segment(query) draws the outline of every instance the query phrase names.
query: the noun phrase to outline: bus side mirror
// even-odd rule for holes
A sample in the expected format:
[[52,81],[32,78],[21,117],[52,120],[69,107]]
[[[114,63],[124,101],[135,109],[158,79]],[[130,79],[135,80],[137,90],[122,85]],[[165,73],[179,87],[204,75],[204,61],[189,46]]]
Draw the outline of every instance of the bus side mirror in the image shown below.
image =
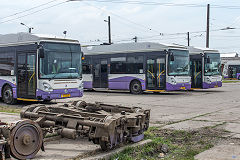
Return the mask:
[[207,59],[207,63],[210,64],[210,57],[208,55]]
[[40,58],[44,58],[44,50],[41,46],[39,49],[39,56]]

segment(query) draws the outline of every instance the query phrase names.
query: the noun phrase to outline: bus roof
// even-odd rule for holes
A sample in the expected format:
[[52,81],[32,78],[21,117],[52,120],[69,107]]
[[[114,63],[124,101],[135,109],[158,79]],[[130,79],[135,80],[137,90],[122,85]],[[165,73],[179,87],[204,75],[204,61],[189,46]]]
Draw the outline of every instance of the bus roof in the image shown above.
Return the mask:
[[97,54],[102,54],[121,53],[138,52],[151,51],[161,51],[171,49],[176,49],[187,50],[187,48],[179,45],[171,45],[160,43],[146,42],[142,42],[140,43],[124,43],[108,45],[87,46],[82,46],[82,50],[86,55]]
[[215,49],[206,48],[196,47],[191,46],[187,48],[189,49],[189,54],[192,55],[203,53],[207,53],[205,52],[212,53],[219,53],[219,51]]
[[69,43],[79,43],[78,40],[69,39],[65,39],[60,37],[57,37],[52,35],[34,34],[22,32],[13,34],[0,35],[0,45],[4,45],[19,44],[26,44],[35,42],[44,41],[64,42]]

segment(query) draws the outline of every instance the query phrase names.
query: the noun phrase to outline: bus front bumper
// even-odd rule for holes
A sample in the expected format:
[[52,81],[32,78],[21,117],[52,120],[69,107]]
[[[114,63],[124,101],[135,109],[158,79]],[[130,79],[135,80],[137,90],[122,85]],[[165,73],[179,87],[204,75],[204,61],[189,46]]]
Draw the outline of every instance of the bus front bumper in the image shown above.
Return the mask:
[[41,90],[37,90],[36,92],[36,96],[38,100],[45,100],[60,99],[67,98],[78,97],[82,97],[83,95],[83,89],[57,89],[50,92],[43,91]]
[[190,90],[191,88],[191,84],[189,83],[178,83],[175,85],[168,83],[166,83],[166,90],[169,91],[184,90]]
[[217,81],[215,82],[208,83],[204,82],[203,83],[202,87],[203,85],[203,89],[213,88],[222,87],[222,82],[220,81]]

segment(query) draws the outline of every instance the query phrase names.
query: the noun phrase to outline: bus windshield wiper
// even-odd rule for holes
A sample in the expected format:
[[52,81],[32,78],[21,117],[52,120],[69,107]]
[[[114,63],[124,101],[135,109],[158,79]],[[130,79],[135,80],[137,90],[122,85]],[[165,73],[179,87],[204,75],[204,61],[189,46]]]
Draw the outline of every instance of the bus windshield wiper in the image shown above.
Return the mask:
[[56,77],[59,73],[56,73],[52,76],[54,77],[49,78],[49,82],[50,81]]

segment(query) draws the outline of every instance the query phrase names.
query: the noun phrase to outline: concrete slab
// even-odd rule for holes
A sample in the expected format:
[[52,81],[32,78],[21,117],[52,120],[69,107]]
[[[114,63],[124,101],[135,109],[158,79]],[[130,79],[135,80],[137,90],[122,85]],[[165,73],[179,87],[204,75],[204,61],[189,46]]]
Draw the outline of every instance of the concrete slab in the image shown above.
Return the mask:
[[74,158],[82,154],[86,154],[88,152],[92,152],[101,148],[100,147],[99,145],[96,145],[89,141],[87,140],[89,139],[85,138],[83,139],[72,140],[66,139],[61,139],[56,141],[52,141],[45,144],[45,152],[41,151],[40,150],[34,159],[39,160],[52,160],[54,159],[61,160]]
[[140,142],[129,145],[124,146],[111,151],[99,154],[95,156],[90,157],[82,159],[83,160],[101,160],[99,159],[103,160],[101,159],[107,160],[111,158],[111,156],[112,156],[121,152],[126,148],[128,147],[132,147],[143,146],[147,144],[152,142],[152,140],[148,139],[146,140],[140,141]]
[[216,122],[209,122],[201,121],[197,121],[187,120],[189,121],[185,121],[177,123],[176,123],[162,127],[165,129],[183,130],[191,130],[198,129],[204,127],[214,126],[222,123]]
[[240,116],[238,113],[222,112],[216,112],[218,113],[213,113],[208,115],[195,118],[192,120],[200,120],[219,122],[233,122],[238,120]]
[[240,158],[240,145],[218,145],[220,146],[216,146],[195,156],[194,158],[197,160],[239,160]]
[[11,123],[15,122],[19,120],[20,120],[20,118],[19,114],[9,113],[0,113],[0,119],[2,122]]
[[240,124],[238,123],[227,123],[226,126],[225,124],[223,128],[228,131],[231,132],[235,133],[239,133],[240,135]]

